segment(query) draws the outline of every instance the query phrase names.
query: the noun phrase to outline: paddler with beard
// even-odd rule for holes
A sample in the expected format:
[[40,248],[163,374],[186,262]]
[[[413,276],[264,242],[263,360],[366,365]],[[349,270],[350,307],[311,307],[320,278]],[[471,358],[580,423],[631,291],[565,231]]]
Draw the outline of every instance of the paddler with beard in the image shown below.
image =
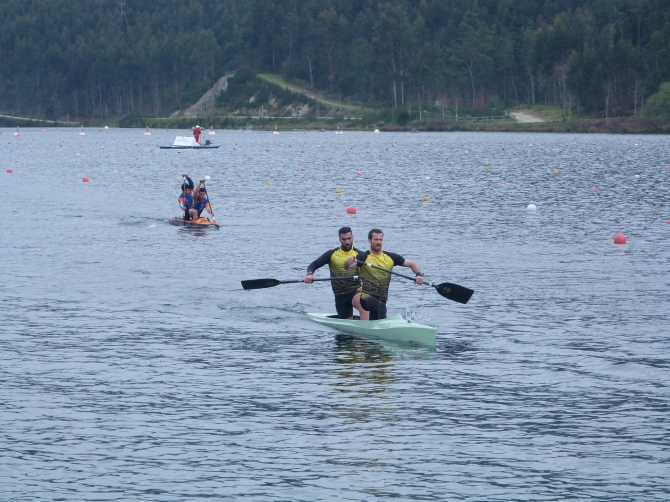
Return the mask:
[[385,319],[387,315],[386,303],[388,298],[388,291],[392,275],[382,270],[365,266],[365,263],[391,271],[394,266],[400,266],[409,267],[415,274],[415,284],[423,284],[423,275],[417,264],[394,253],[382,251],[384,233],[379,229],[372,229],[368,235],[370,250],[349,258],[343,266],[348,270],[355,269],[360,271],[360,275],[363,285],[359,301],[363,308],[369,311],[369,320]]
[[[304,282],[312,285],[314,271],[328,264],[331,277],[340,277],[358,275],[359,271],[358,267],[352,267],[348,270],[343,267],[346,261],[353,258],[354,262],[360,251],[353,246],[353,235],[350,227],[345,226],[339,229],[339,239],[341,246],[328,251],[318,258],[308,266]],[[339,319],[353,319],[353,307],[359,311],[361,320],[368,320],[368,312],[361,307],[359,297],[361,284],[359,280],[338,280],[331,283],[335,297],[335,305]]]

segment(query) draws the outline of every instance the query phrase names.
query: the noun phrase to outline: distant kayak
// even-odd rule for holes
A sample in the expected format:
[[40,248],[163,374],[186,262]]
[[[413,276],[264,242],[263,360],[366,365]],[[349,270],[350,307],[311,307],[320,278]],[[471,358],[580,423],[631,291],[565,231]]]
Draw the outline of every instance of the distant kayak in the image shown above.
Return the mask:
[[171,218],[168,220],[170,224],[179,226],[202,227],[200,228],[213,227],[219,229],[220,227],[218,223],[211,221],[207,218],[202,217],[195,220],[185,220],[182,218]]
[[436,330],[432,327],[416,323],[408,322],[399,314],[385,319],[373,321],[367,321],[340,319],[334,314],[308,313],[307,316],[312,320],[321,324],[338,329],[345,332],[363,335],[367,335],[398,342],[416,342],[424,345],[435,346],[436,340]]

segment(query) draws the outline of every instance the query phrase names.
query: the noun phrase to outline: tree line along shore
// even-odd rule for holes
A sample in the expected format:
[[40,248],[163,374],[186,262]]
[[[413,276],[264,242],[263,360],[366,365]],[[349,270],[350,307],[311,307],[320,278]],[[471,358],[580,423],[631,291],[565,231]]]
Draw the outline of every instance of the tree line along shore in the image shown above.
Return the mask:
[[[665,132],[670,113],[670,22],[666,0],[516,0],[403,0],[346,2],[341,0],[222,0],[218,2],[159,0],[150,2],[63,0],[8,0],[0,4],[3,56],[0,60],[0,114],[44,120],[34,125],[65,123],[136,125],[180,124],[186,110],[226,75],[247,72],[242,87],[254,94],[224,92],[212,110],[203,111],[202,120],[218,127],[238,127],[250,120],[255,127],[336,126],[353,129],[362,128],[449,130],[597,130],[612,132]],[[539,124],[519,124],[504,115],[511,109],[542,106],[560,110],[560,116]],[[261,82],[249,75],[250,68],[270,77]],[[0,116],[1,125],[18,125],[17,120]],[[295,86],[281,92],[283,82]],[[268,87],[276,77],[277,88]]]

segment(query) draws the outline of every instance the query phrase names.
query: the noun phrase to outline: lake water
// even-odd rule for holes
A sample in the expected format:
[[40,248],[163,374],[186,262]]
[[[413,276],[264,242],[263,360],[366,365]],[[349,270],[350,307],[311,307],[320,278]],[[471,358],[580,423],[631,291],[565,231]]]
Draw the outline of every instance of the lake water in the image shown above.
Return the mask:
[[[1,189],[6,195],[0,227],[2,267],[0,330],[0,483],[3,500],[191,500],[199,498],[269,500],[668,500],[670,496],[670,223],[670,142],[667,136],[470,133],[350,133],[217,131],[218,151],[168,151],[157,147],[171,144],[178,131],[106,130],[23,129],[18,139],[11,128],[0,133]],[[337,244],[337,229],[345,224],[353,227],[356,245],[365,250],[368,229],[379,226],[385,233],[384,248],[416,261],[430,280],[456,282],[477,291],[468,305],[449,302],[431,289],[400,279],[391,282],[389,315],[415,308],[421,322],[437,327],[436,349],[396,345],[342,334],[309,321],[304,313],[335,311],[329,284],[291,284],[258,291],[241,291],[240,280],[260,278],[301,279],[309,262]],[[177,216],[180,175],[186,171],[195,179],[208,175],[211,202],[222,229],[193,230],[169,225],[166,218]],[[629,238],[624,247],[612,244],[619,231]]]

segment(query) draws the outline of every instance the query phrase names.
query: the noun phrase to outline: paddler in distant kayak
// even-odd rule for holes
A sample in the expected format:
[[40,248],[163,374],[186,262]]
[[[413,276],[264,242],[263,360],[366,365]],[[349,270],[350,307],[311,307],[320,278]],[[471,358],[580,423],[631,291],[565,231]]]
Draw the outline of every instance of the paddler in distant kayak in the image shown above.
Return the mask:
[[181,184],[182,192],[178,198],[178,200],[180,207],[184,213],[184,220],[188,221],[192,218],[197,218],[198,212],[193,208],[194,202],[193,196],[194,184],[190,177],[185,173],[183,177],[185,181]]
[[[360,251],[353,246],[353,234],[350,227],[346,226],[339,229],[339,235],[340,247],[328,251],[318,258],[308,266],[304,282],[312,285],[314,271],[328,264],[331,277],[353,276],[359,273],[357,267],[351,267],[351,271],[345,270],[344,265],[351,257],[355,260]],[[359,300],[361,283],[357,280],[338,280],[331,283],[335,298],[336,311],[340,319],[353,319],[353,307],[359,310],[361,320],[368,320],[368,313],[362,308]]]
[[345,269],[350,270],[360,266],[360,275],[363,285],[360,300],[361,306],[369,312],[369,320],[385,319],[387,315],[386,303],[388,298],[388,291],[392,274],[358,264],[359,261],[389,270],[396,266],[409,267],[416,275],[415,284],[423,284],[423,276],[417,264],[397,254],[382,251],[384,233],[379,229],[372,229],[368,234],[370,250],[348,258],[344,265]]
[[207,210],[214,220],[215,222],[215,216],[209,202],[207,195],[206,190],[204,186],[205,179],[201,179],[198,185],[195,190],[194,201],[192,205],[192,210],[196,210],[196,216],[193,218],[200,218],[201,214],[203,210]]

